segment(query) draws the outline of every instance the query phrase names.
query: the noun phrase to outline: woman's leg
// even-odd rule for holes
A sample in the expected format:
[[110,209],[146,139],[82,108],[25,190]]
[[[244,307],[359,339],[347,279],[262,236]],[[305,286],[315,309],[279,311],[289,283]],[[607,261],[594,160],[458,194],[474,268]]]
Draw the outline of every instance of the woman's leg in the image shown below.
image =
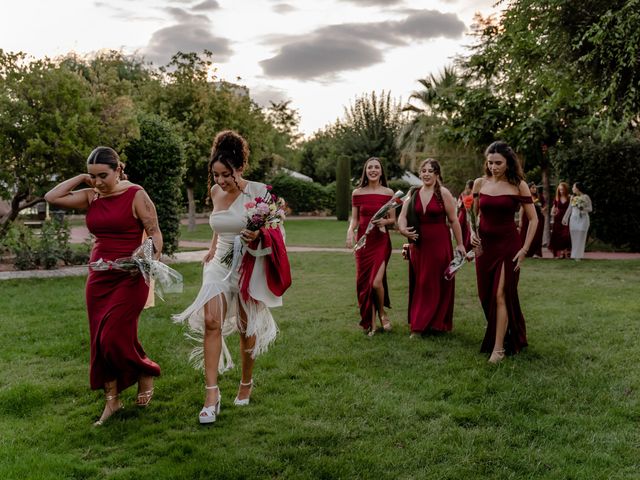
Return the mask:
[[247,322],[248,322],[246,310],[240,305],[239,309],[240,315],[240,346],[242,367],[241,380],[237,396],[237,400],[244,400],[250,397],[252,383],[252,375],[255,359],[252,355],[256,340],[254,336],[246,336]]
[[[378,316],[383,327],[387,331],[391,326],[386,314],[384,302],[385,296],[384,285],[383,280],[386,269],[386,264],[384,261],[380,266],[374,278],[373,285],[372,285],[378,310]],[[375,329],[375,309],[374,309],[372,321],[372,329]]]
[[496,363],[500,361],[504,358],[504,339],[506,334],[508,323],[508,314],[506,304],[504,289],[505,268],[503,263],[500,272],[496,294],[496,333],[493,351],[489,360],[492,363]]
[[[206,386],[209,387],[217,386],[218,378],[218,369],[222,347],[222,338],[221,329],[226,310],[226,301],[224,295],[220,294],[209,301],[204,307],[204,321],[205,327],[203,347],[204,353],[204,362]],[[215,388],[213,389],[206,389],[205,407],[210,407],[217,403],[219,396],[219,390]]]

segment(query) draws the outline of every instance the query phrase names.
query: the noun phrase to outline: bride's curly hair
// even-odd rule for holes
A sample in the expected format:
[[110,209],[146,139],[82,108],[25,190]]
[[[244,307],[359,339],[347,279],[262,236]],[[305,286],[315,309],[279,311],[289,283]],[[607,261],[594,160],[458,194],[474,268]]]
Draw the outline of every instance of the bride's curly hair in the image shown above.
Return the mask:
[[[248,143],[241,135],[232,130],[225,130],[218,133],[214,139],[211,152],[210,159],[208,163],[208,188],[210,193],[214,183],[213,178],[213,166],[216,162],[220,162],[227,168],[234,171],[244,167],[248,164],[249,152],[250,152]],[[240,188],[236,181],[236,185]]]

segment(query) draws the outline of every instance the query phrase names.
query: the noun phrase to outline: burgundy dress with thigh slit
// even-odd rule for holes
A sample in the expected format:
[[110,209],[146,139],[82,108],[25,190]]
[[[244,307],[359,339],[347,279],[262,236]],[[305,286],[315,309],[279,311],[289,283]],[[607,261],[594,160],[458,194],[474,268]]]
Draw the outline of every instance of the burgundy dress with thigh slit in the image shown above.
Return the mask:
[[[356,287],[361,319],[360,326],[368,330],[371,326],[374,310],[379,310],[373,284],[376,275],[381,267],[384,269],[383,281],[384,291],[384,306],[390,308],[386,272],[386,267],[391,254],[391,242],[387,230],[381,231],[378,227],[374,227],[367,236],[365,246],[356,251]],[[357,240],[363,235],[373,215],[386,203],[391,199],[391,195],[379,194],[363,194],[352,196],[352,204],[359,209]]]
[[451,240],[450,230],[446,222],[446,214],[443,206],[433,194],[427,206],[423,208],[419,192],[415,201],[415,211],[419,224],[419,237],[416,243],[410,245],[409,280],[409,298],[408,321],[412,332],[439,331],[450,331],[452,326],[455,286],[454,280],[446,281],[443,274],[453,257],[453,250]]
[[520,307],[517,288],[519,279],[519,272],[515,272],[513,259],[521,247],[522,243],[515,224],[514,216],[521,203],[532,203],[531,198],[517,195],[491,195],[479,194],[480,214],[479,234],[482,246],[482,253],[476,259],[476,266],[478,293],[487,321],[487,327],[481,348],[482,352],[489,353],[493,351],[496,334],[496,318],[497,308],[496,295],[501,273],[504,266],[504,293],[508,317],[507,331],[505,336],[504,347],[507,353],[516,353],[527,346],[525,320]]
[[[91,340],[90,384],[92,389],[103,389],[105,383],[116,380],[118,393],[135,383],[141,375],[160,376],[160,367],[147,357],[137,338],[138,319],[147,299],[149,289],[141,274],[115,270],[105,271],[90,271],[86,286],[86,298]],[[141,243],[143,228],[140,221],[133,216],[132,204],[136,193],[142,187],[132,186],[121,194],[107,197],[98,197],[91,202],[86,215],[86,223],[89,230],[96,238],[91,257],[92,262],[99,259],[112,260],[130,256]]]

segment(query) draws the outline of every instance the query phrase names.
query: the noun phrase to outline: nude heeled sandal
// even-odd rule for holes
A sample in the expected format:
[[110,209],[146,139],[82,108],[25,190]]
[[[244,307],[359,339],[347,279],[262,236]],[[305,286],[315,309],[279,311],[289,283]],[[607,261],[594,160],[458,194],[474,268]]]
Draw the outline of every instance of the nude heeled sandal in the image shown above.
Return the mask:
[[220,412],[221,396],[217,385],[212,386],[205,386],[205,390],[211,390],[218,389],[218,397],[217,401],[214,405],[210,406],[204,406],[200,412],[199,417],[199,424],[210,424],[215,422]]
[[[249,405],[250,401],[250,396],[246,398],[247,399],[241,399],[240,400],[238,396],[234,399],[234,405],[239,406],[245,406]],[[246,383],[240,382],[241,387],[242,386],[251,386],[250,390],[249,395],[251,395],[251,391],[253,386],[253,381],[251,378],[250,382]]]
[[[99,420],[93,423],[94,427],[101,426],[114,414],[124,408],[124,406],[121,402],[119,407],[113,410],[107,403],[106,407],[107,407],[108,411],[103,413]],[[114,395],[106,395],[104,399],[108,402],[119,398],[119,394]]]

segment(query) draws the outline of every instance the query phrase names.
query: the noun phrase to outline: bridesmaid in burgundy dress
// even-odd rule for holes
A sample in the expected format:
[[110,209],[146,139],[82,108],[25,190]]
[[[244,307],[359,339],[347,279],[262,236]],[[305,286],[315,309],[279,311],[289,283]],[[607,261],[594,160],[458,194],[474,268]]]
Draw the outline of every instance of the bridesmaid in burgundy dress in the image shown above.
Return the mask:
[[[482,252],[476,256],[476,268],[479,297],[488,323],[481,348],[481,352],[490,353],[489,363],[497,363],[504,359],[506,352],[510,354],[517,353],[527,345],[525,321],[520,307],[517,289],[520,269],[535,234],[538,221],[527,184],[523,180],[524,176],[518,159],[513,150],[504,142],[498,141],[491,144],[486,151],[485,176],[477,179],[474,183],[475,208],[480,211],[479,238],[472,233],[472,244]],[[514,217],[521,204],[529,222],[526,238],[523,245],[517,230]]]
[[[538,222],[534,237],[526,255],[526,257],[535,257],[542,258],[542,250],[544,223],[544,212],[545,204],[544,197],[538,194],[538,189],[534,182],[530,182],[528,185]],[[525,242],[529,223],[528,218],[524,213],[522,206],[520,207],[520,224],[519,229],[522,245]]]
[[560,182],[557,188],[556,193],[551,212],[553,220],[552,225],[549,246],[549,250],[551,250],[555,258],[570,258],[571,242],[570,233],[568,225],[563,225],[562,220],[570,204],[569,189],[568,183]]
[[459,195],[457,205],[458,219],[461,229],[465,250],[471,250],[470,235],[470,227],[467,221],[467,211],[471,206],[473,201],[472,192],[474,180],[470,180],[466,183],[464,191]]
[[[386,227],[395,224],[395,209],[392,209],[387,218],[375,221],[375,226],[367,236],[365,246],[356,251],[356,287],[361,320],[359,325],[372,337],[376,330],[376,313],[384,331],[392,331],[392,325],[385,311],[385,307],[390,308],[386,273],[386,269],[391,253],[391,242]],[[374,156],[365,161],[359,185],[352,193],[352,213],[347,234],[346,247],[351,249],[364,233],[373,215],[386,203],[391,199],[394,193],[387,185],[385,173],[380,160]]]
[[[123,406],[119,398],[119,392],[138,382],[137,405],[143,407],[148,405],[153,395],[153,379],[160,375],[160,367],[147,357],[137,338],[138,318],[144,307],[149,291],[142,275],[113,270],[109,271],[90,271],[86,286],[86,298],[91,340],[90,384],[92,389],[104,389],[106,401],[104,411],[95,425],[100,425]],[[78,175],[59,184],[44,196],[49,203],[65,208],[87,209],[86,221],[87,226],[96,239],[91,255],[91,262],[99,259],[110,260],[129,256],[141,243],[143,230],[151,237],[156,251],[156,259],[160,256],[163,244],[155,207],[146,192],[139,186],[127,181],[123,171],[124,167],[115,151],[107,147],[97,147],[89,156],[87,162],[88,174]],[[92,188],[73,190],[84,183]]]
[[409,248],[409,297],[408,320],[412,337],[430,331],[450,331],[452,326],[455,286],[454,280],[444,280],[444,273],[453,257],[450,229],[454,232],[458,250],[464,255],[465,251],[461,230],[456,213],[456,202],[453,196],[442,184],[441,170],[438,162],[433,159],[426,159],[420,167],[419,175],[423,182],[422,187],[413,189],[409,198],[403,205],[398,221],[399,231],[412,242]]

